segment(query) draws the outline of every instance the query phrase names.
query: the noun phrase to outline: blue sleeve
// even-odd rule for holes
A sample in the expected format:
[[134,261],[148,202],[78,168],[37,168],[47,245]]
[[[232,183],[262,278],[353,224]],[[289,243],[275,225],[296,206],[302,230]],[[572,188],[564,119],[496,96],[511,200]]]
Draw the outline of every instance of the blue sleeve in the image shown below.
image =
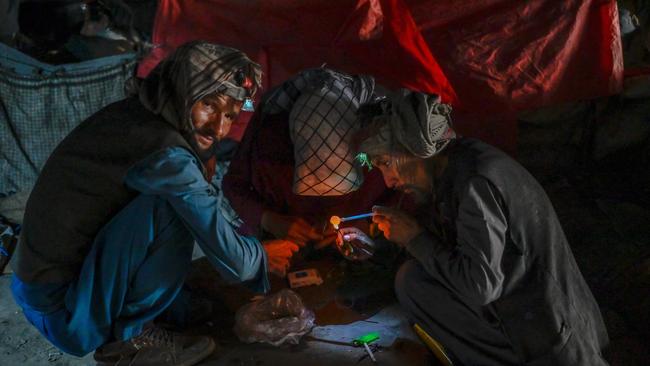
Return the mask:
[[456,243],[450,251],[435,234],[425,231],[407,244],[407,250],[421,263],[428,273],[449,288],[454,290],[462,297],[480,305],[486,305],[498,298],[502,292],[504,276],[501,269],[501,262],[506,240],[506,234],[508,227],[506,215],[501,203],[500,194],[487,179],[478,176],[470,179],[467,183],[460,198],[456,222]]
[[179,147],[171,147],[153,154],[131,167],[124,180],[127,186],[144,194],[157,195],[167,200],[185,224],[208,259],[228,282],[249,282],[250,287],[256,292],[267,292],[270,288],[267,269],[267,258],[261,243],[255,238],[238,234],[223,214],[220,191],[213,185],[207,182],[203,176],[196,158],[186,149]]

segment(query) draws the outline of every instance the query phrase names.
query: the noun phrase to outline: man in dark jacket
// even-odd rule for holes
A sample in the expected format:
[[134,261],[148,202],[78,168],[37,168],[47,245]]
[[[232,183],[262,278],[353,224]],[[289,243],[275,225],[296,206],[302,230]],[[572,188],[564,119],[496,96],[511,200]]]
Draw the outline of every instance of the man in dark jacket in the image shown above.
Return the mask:
[[480,141],[456,137],[449,123],[450,107],[440,103],[436,96],[402,90],[380,103],[362,108],[361,118],[366,122],[358,139],[362,159],[381,171],[387,186],[412,193],[420,204],[421,212],[416,218],[398,210],[386,207],[375,207],[373,220],[388,239],[406,248],[413,258],[400,268],[395,285],[399,301],[414,321],[442,345],[456,365],[606,365],[600,350],[607,345],[608,339],[599,309],[577,266],[554,210],[543,189],[527,171],[504,153]]
[[12,265],[15,271],[12,287],[14,297],[29,321],[52,343],[65,352],[80,356],[97,349],[95,357],[99,364],[159,365],[193,365],[209,355],[215,346],[211,338],[182,336],[151,325],[153,320],[175,302],[189,268],[194,240],[224,278],[233,282],[246,282],[255,290],[265,293],[269,288],[267,271],[283,274],[297,245],[282,241],[261,243],[255,238],[238,235],[222,213],[219,189],[210,183],[215,143],[227,134],[232,123],[260,85],[261,68],[238,50],[198,41],[181,46],[139,84],[136,95],[108,106],[83,122],[60,143],[47,161],[28,201],[20,240]]

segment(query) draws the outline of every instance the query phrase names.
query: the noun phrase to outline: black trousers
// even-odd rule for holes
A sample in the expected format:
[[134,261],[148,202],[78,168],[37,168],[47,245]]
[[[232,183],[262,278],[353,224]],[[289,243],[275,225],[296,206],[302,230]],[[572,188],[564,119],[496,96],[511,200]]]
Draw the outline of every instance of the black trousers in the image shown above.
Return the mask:
[[432,337],[442,344],[455,365],[466,365],[470,366],[483,365],[518,365],[522,363],[512,349],[507,338],[499,328],[498,322],[490,320],[489,307],[473,305],[465,302],[438,281],[431,277],[417,261],[413,259],[403,264],[396,277],[395,288],[398,300],[413,322],[418,324]]

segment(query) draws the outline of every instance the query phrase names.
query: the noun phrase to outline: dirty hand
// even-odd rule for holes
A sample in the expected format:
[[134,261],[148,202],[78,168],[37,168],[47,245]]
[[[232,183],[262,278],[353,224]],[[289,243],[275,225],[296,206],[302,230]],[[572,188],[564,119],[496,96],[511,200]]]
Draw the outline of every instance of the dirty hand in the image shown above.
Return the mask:
[[293,254],[299,250],[299,248],[296,244],[286,240],[271,240],[265,241],[262,244],[267,256],[269,272],[277,275],[281,277],[285,277],[287,271],[290,266],[290,260]]
[[335,243],[337,237],[336,233],[326,233],[323,237],[323,239],[319,241],[314,244],[314,248],[318,250],[325,248]]
[[289,240],[297,244],[302,247],[309,241],[320,241],[325,238],[305,220],[301,218],[292,216],[279,214],[271,211],[265,211],[262,216],[261,224],[264,229],[274,235],[275,238]]
[[358,240],[374,248],[374,242],[366,233],[359,229],[355,227],[344,227],[339,230],[339,233],[336,238],[336,245],[340,247],[344,241],[342,240],[349,241]]
[[423,231],[423,229],[414,218],[400,210],[392,208],[380,206],[374,206],[373,209],[373,222],[378,224],[378,228],[383,232],[384,236],[387,239],[399,245],[404,246]]
[[[324,231],[322,240],[314,244],[315,249],[321,249],[326,247],[332,244],[338,245],[337,241],[338,233],[336,229],[328,222]],[[365,220],[360,220],[355,222],[355,227],[352,229],[357,229],[363,233],[369,232],[371,229],[369,223]],[[343,230],[343,228],[340,229]]]
[[339,230],[336,240],[336,245],[338,250],[347,260],[360,261],[370,258],[374,252],[375,245],[373,240],[361,230],[355,227],[344,227]]

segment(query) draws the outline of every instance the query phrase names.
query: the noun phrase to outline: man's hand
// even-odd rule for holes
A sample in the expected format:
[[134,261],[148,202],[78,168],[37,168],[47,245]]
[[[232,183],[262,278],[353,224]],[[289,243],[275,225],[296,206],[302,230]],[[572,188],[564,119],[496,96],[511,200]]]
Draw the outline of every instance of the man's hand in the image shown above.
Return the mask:
[[285,277],[287,271],[290,266],[290,260],[294,253],[300,249],[296,244],[286,240],[271,240],[269,241],[264,241],[262,244],[267,256],[269,272],[277,275],[281,277]]
[[[336,241],[337,248],[344,257],[350,260],[360,261],[368,259],[374,254],[375,248],[375,243],[368,235],[361,230],[355,227],[345,227],[340,229]],[[352,248],[346,248],[344,241],[349,243]]]
[[335,232],[333,233],[325,233],[322,240],[319,241],[314,244],[314,248],[318,250],[325,248],[335,243],[336,239],[337,236]]
[[[337,237],[339,232],[328,222],[323,233],[323,239],[313,245],[315,249],[322,249],[333,244],[336,244]],[[365,220],[359,220],[354,222],[354,227],[359,229],[362,232],[370,232],[370,227],[369,223]],[[343,226],[340,230],[344,230],[347,226]]]
[[276,238],[289,240],[297,244],[302,248],[308,241],[320,241],[324,239],[322,235],[316,230],[305,220],[301,218],[285,215],[278,214],[270,211],[265,211],[262,216],[261,224],[264,229],[274,235]]
[[373,209],[373,222],[378,223],[378,227],[383,233],[385,238],[402,246],[404,246],[423,231],[423,229],[414,218],[400,210],[381,206],[374,206]]

